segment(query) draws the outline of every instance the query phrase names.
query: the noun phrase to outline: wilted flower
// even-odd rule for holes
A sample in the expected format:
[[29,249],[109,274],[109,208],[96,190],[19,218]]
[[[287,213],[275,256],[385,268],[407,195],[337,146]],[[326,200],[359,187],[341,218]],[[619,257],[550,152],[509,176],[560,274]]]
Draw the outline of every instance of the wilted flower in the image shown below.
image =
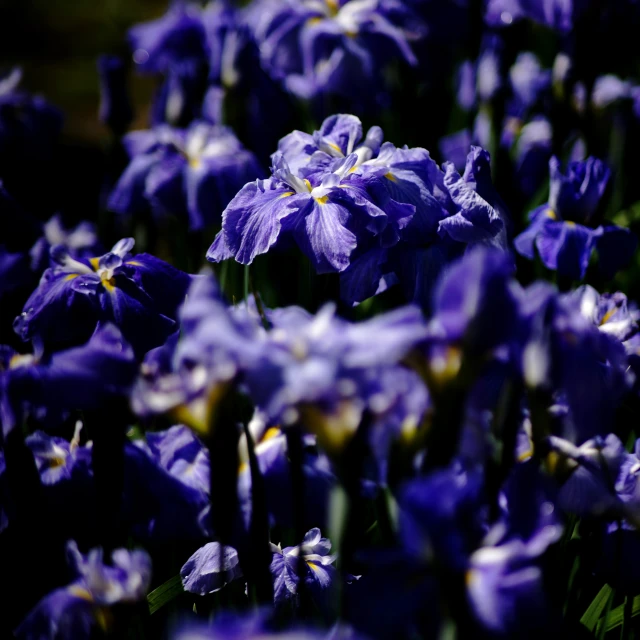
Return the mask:
[[237,552],[233,547],[215,542],[211,542],[196,551],[182,567],[180,573],[184,589],[189,592],[204,595],[218,591],[229,583],[244,576],[240,566]]

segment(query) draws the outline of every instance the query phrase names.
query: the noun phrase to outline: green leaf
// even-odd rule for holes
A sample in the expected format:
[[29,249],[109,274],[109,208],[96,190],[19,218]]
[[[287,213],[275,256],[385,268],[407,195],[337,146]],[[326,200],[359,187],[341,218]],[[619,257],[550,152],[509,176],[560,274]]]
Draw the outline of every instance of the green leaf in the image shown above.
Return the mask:
[[164,583],[148,594],[147,598],[149,606],[150,614],[152,614],[179,595],[184,592],[180,575],[176,575]]
[[609,619],[614,598],[616,592],[612,589],[607,599],[606,604],[602,618],[598,622],[596,630],[596,636],[597,640],[604,640],[606,633],[606,626]]
[[612,591],[611,587],[605,583],[579,621],[591,632],[595,629],[599,619],[606,606]]
[[[619,626],[623,623],[624,615],[624,604],[617,607],[611,611],[606,622],[606,632],[607,632]],[[633,617],[640,614],[640,596],[636,596],[633,600],[631,617]]]

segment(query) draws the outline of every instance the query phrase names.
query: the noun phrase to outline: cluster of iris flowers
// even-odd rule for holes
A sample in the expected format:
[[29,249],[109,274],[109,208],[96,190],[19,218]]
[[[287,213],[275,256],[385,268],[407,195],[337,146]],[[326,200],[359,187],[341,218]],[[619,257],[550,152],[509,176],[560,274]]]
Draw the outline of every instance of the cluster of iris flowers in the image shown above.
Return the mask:
[[[640,26],[638,2],[581,0],[253,0],[240,8],[225,0],[174,0],[162,17],[129,29],[130,62],[107,54],[99,60],[100,118],[111,134],[111,151],[103,164],[95,214],[82,218],[33,197],[34,166],[45,171],[57,161],[62,114],[45,100],[21,90],[18,68],[0,80],[0,447],[0,574],[4,584],[0,634],[20,638],[363,638],[615,637],[632,638],[640,631],[640,354],[640,273],[636,232],[640,226],[640,185],[633,178],[634,143],[640,136],[640,71],[637,58],[593,51],[593,43]],[[130,66],[159,80],[147,130],[128,131],[134,113],[127,89]],[[425,125],[399,118],[409,99],[436,113],[425,96],[437,96],[450,110],[449,124],[434,118]]]

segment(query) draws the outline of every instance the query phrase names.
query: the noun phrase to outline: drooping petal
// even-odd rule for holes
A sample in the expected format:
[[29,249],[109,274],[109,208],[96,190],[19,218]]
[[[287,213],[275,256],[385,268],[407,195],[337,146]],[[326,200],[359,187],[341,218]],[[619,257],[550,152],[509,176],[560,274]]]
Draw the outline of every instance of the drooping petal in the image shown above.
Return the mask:
[[196,551],[182,567],[180,573],[183,586],[186,591],[200,595],[206,595],[220,590],[227,584],[243,576],[240,566],[237,552],[233,547],[215,542],[211,542]]

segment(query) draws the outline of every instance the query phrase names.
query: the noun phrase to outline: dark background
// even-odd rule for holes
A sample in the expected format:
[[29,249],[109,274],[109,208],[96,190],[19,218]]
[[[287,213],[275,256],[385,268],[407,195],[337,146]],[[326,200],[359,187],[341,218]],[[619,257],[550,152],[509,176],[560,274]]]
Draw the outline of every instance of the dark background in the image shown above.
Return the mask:
[[[131,56],[126,43],[126,32],[133,24],[162,16],[168,5],[167,0],[0,0],[0,72],[6,72],[16,65],[23,69],[22,88],[32,93],[42,95],[63,112],[65,119],[63,134],[66,141],[97,143],[106,136],[106,128],[98,120],[99,93],[96,61],[102,53],[118,54],[131,61]],[[146,127],[146,115],[156,79],[136,74],[129,83],[136,114],[132,129]]]

